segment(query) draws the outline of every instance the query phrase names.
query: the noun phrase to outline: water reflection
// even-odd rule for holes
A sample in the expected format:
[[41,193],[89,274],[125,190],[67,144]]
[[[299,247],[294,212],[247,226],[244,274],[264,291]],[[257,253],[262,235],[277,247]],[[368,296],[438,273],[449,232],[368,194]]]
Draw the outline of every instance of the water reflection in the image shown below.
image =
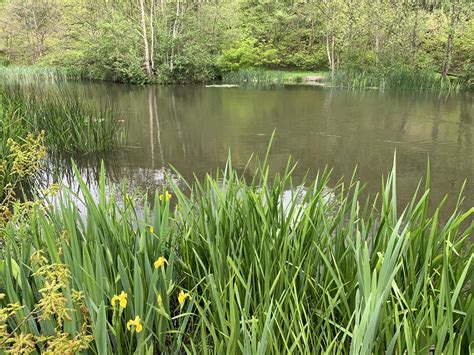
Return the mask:
[[[398,179],[401,205],[407,202],[419,181],[425,174],[428,157],[431,165],[433,200],[438,201],[446,194],[455,196],[466,178],[466,205],[474,205],[473,129],[473,96],[469,94],[451,95],[365,91],[350,91],[309,87],[289,87],[282,89],[207,88],[203,86],[179,86],[173,87],[151,86],[135,86],[73,83],[68,86],[98,103],[110,100],[118,111],[127,117],[129,143],[127,149],[104,156],[111,181],[119,182],[125,176],[132,187],[139,187],[146,191],[160,186],[160,176],[156,172],[173,165],[188,180],[196,174],[198,178],[223,166],[231,148],[234,165],[242,170],[252,153],[264,154],[272,132],[276,129],[276,137],[269,159],[274,171],[283,171],[289,156],[299,162],[294,179],[301,179],[309,169],[311,177],[326,165],[334,168],[333,177],[350,176],[357,164],[359,178],[367,184],[367,191],[373,193],[380,190],[381,176],[390,170],[395,150],[398,158]],[[99,160],[77,158],[84,169],[99,166]],[[452,207],[455,202],[453,197],[447,204]],[[97,176],[91,176],[91,183]]]

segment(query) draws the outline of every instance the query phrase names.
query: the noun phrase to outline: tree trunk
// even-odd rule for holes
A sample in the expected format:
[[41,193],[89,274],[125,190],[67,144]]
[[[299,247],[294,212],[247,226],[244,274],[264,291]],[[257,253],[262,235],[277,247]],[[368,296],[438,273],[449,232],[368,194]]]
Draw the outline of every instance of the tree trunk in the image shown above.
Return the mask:
[[151,0],[150,13],[150,29],[151,33],[150,35],[151,39],[150,52],[150,60],[151,70],[154,74],[155,70],[154,55],[154,26],[153,17],[155,10],[155,0]]
[[451,7],[450,15],[450,19],[448,31],[448,36],[445,48],[445,52],[442,73],[442,80],[444,80],[448,74],[451,62],[452,49],[455,31],[456,21],[457,23],[458,14],[455,9],[455,4],[453,3]]
[[[331,75],[332,79],[334,77],[335,69],[334,46],[335,48],[335,36],[329,34],[329,30],[326,36],[326,45],[328,60],[331,71]],[[330,36],[331,36],[331,42],[330,40]]]
[[380,0],[376,0],[376,21],[375,42],[375,61],[377,65],[379,59],[380,43],[381,20],[380,8],[381,4],[380,5]]
[[145,19],[145,15],[144,0],[140,0],[141,21],[142,25],[142,34],[144,45],[144,65],[146,74],[150,77],[152,76],[152,72],[150,64],[149,50],[148,45],[148,41],[146,25]]
[[415,10],[415,17],[413,26],[412,31],[411,41],[412,59],[412,64],[414,68],[416,65],[417,54],[418,48],[417,38],[418,26],[418,6]]
[[180,4],[179,0],[177,0],[176,3],[176,12],[175,19],[173,24],[172,35],[171,55],[170,64],[170,70],[173,71],[174,69],[174,60],[175,46],[175,42],[177,35],[177,31],[178,21],[180,10]]

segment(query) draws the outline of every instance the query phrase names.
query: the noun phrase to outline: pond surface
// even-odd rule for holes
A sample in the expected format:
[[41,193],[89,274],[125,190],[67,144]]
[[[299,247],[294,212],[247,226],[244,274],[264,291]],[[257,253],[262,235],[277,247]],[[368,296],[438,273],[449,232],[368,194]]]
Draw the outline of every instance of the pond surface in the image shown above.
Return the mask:
[[[128,148],[105,156],[107,167],[112,180],[119,182],[125,177],[131,186],[154,190],[163,182],[163,169],[173,165],[185,178],[191,178],[194,173],[199,177],[224,165],[230,148],[234,165],[239,168],[244,167],[252,153],[264,154],[273,131],[277,133],[269,156],[272,170],[283,170],[290,155],[298,164],[295,179],[301,178],[309,171],[310,178],[327,165],[332,168],[334,180],[343,176],[349,179],[357,165],[357,177],[366,184],[369,193],[379,192],[382,178],[391,168],[396,150],[400,206],[407,202],[421,179],[425,176],[428,158],[431,166],[432,202],[439,202],[447,193],[448,197],[447,207],[452,207],[463,182],[467,178],[465,207],[474,206],[474,100],[472,94],[444,95],[433,94],[381,92],[373,90],[357,91],[301,86],[268,89],[246,88],[207,88],[203,86],[133,86],[106,84],[75,84],[67,84],[98,102],[109,100],[125,119],[123,123],[128,131]],[[90,158],[79,161],[83,170],[96,171],[100,160]]]

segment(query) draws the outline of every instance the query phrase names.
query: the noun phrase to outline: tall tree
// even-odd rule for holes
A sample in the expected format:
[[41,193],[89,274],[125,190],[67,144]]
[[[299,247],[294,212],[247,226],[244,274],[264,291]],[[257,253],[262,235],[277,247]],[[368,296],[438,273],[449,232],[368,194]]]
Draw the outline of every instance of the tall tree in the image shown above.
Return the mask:
[[140,9],[141,17],[142,32],[144,57],[144,65],[145,71],[148,77],[152,77],[153,74],[151,65],[149,49],[148,43],[147,28],[146,20],[145,15],[145,9],[144,0],[139,0]]

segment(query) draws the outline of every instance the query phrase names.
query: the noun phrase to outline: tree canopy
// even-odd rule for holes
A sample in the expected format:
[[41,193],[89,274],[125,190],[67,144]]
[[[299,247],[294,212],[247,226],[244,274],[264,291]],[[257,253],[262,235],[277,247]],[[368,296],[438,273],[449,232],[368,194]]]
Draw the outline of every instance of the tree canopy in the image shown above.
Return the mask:
[[188,82],[209,80],[226,71],[251,68],[322,70],[345,70],[382,73],[400,70],[428,70],[440,73],[443,77],[450,74],[472,78],[474,57],[474,22],[470,2],[463,0],[337,0],[295,2],[291,1],[238,1],[210,2],[206,1],[123,0],[3,0],[0,4],[0,64],[33,64],[61,67],[81,76],[95,79],[136,83],[155,82]]

